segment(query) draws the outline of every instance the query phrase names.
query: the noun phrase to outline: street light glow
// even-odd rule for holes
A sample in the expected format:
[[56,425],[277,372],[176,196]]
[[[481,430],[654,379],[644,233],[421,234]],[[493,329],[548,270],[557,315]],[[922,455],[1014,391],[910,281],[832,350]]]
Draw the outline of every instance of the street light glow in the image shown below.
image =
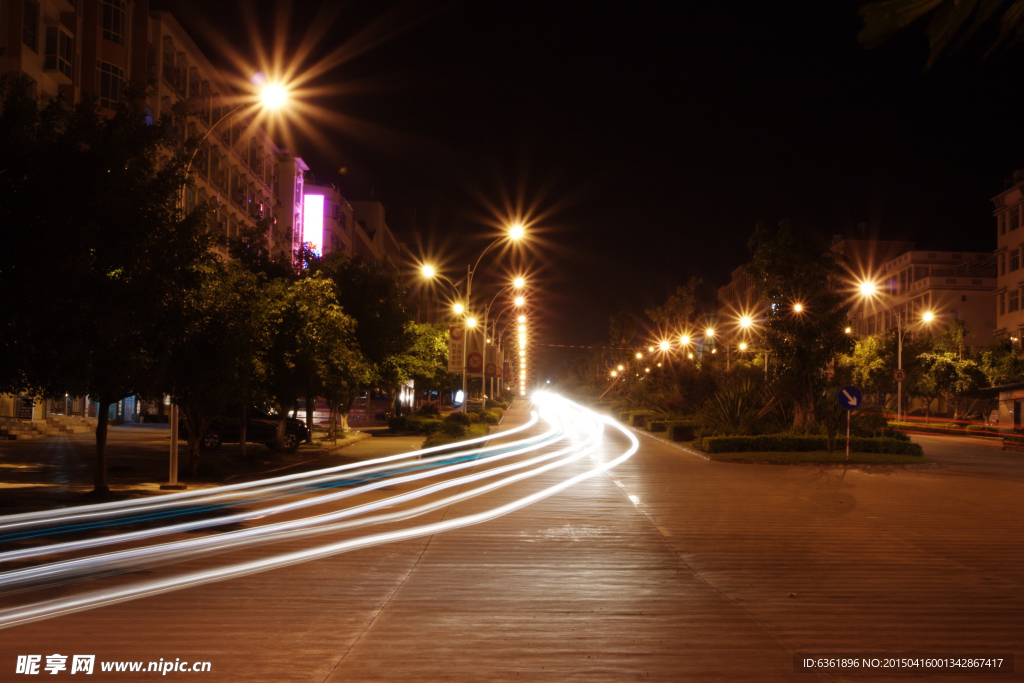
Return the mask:
[[850,327],[846,327],[845,329],[845,333],[848,334],[852,333],[851,332],[851,328]]
[[690,337],[687,335],[683,335],[681,338],[681,344],[684,346],[688,346],[690,342]]
[[931,322],[934,318],[934,314],[930,311],[926,311],[922,316],[923,321],[926,322]]
[[510,227],[509,232],[509,237],[513,240],[517,240],[521,239],[524,235],[524,227],[520,224],[515,224]]
[[714,330],[711,328],[707,328],[705,332],[706,336],[709,337],[713,337],[714,335]]
[[802,304],[798,303],[797,303],[793,305],[793,310],[798,313],[802,312],[803,308]]
[[287,91],[282,85],[271,83],[263,87],[261,94],[261,99],[264,106],[271,109],[277,109],[283,107],[287,100]]
[[745,343],[740,343],[739,346],[739,348],[741,351],[746,350],[747,346],[747,344]]
[[740,320],[741,327],[748,328],[753,324],[753,319],[749,316],[743,316]]
[[611,372],[611,376],[614,377],[618,376],[617,375],[617,371],[613,370]]
[[515,305],[518,306],[523,306],[525,302],[525,301],[524,297],[516,297],[514,301]]
[[642,357],[642,353],[638,352],[636,354],[636,358],[639,359],[643,358]]
[[863,296],[869,296],[873,295],[876,291],[876,287],[874,283],[867,281],[860,283],[859,287],[860,291]]
[[432,278],[435,276],[435,272],[434,268],[429,265],[424,265],[421,270],[422,274],[427,278]]
[[513,284],[515,288],[521,288],[525,286],[525,279],[522,277],[518,277],[514,279]]
[[521,323],[525,323],[526,321],[526,317],[525,315],[521,315],[520,317],[519,315],[518,322]]
[[467,326],[471,328],[475,327],[477,322],[475,318],[468,318],[466,322]]
[[619,364],[617,368],[619,372],[620,371],[624,370],[624,366]]
[[[694,357],[692,352],[688,354],[688,358],[691,359]],[[714,350],[711,352],[714,353]]]
[[667,341],[661,341],[660,344],[660,349],[663,351],[668,351],[670,347],[670,343]]
[[458,315],[461,315],[464,311],[465,310],[462,304],[461,304],[456,303],[453,307],[454,312]]

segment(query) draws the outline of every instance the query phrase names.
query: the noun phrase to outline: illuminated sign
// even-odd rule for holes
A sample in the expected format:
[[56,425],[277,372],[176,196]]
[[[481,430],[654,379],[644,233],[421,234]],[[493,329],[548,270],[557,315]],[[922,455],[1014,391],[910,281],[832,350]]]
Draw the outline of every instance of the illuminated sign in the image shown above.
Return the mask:
[[324,195],[307,194],[304,196],[303,225],[302,243],[307,243],[313,251],[319,253],[322,249],[324,241],[323,229],[324,217]]

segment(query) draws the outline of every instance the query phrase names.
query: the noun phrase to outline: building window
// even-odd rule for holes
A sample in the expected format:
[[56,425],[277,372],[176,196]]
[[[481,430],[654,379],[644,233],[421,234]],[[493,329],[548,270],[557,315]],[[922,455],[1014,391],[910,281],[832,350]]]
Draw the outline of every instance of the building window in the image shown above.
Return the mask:
[[1006,254],[1000,254],[999,261],[999,265],[1000,275],[1006,275]]
[[103,38],[121,45],[125,45],[125,28],[126,6],[124,0],[103,0],[102,5],[102,22]]
[[39,16],[40,8],[39,3],[35,0],[24,0],[23,19],[23,28],[22,35],[23,43],[27,46],[34,52],[38,53],[39,25]]
[[1015,271],[1020,268],[1020,249],[1018,248],[1010,251],[1009,262],[1009,271],[1011,272]]
[[72,37],[55,25],[47,28],[46,35],[44,70],[53,70],[58,71],[70,79],[73,77],[72,70]]
[[1020,227],[1020,222],[1019,207],[1015,207],[1010,211],[1009,226],[1009,230],[1013,231]]
[[1005,214],[1001,214],[998,219],[999,232],[1003,236],[1006,232],[1006,218]]
[[1009,292],[1008,313],[1012,313],[1018,311],[1020,307],[1020,289],[1014,289]]
[[108,109],[114,109],[121,100],[122,87],[125,79],[123,69],[106,62],[98,61],[97,77],[100,102],[101,106]]
[[999,316],[1005,315],[1006,299],[1005,293],[998,294],[998,312]]

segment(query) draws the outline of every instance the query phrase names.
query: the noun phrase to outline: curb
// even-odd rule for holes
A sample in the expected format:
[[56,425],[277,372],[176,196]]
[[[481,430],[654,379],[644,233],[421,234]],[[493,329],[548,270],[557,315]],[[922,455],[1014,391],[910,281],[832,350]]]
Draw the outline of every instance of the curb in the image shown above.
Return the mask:
[[256,473],[241,474],[233,475],[224,479],[224,483],[245,477],[260,477],[322,460],[333,455],[337,451],[341,450],[361,441],[372,437],[365,432],[354,432],[360,435],[358,438],[346,438],[345,442],[333,445],[323,447],[322,453],[318,457],[294,463],[281,467]]
[[923,463],[917,464],[913,463],[899,464],[828,462],[815,461],[811,462],[784,462],[758,461],[720,457],[697,451],[656,435],[650,432],[626,425],[627,429],[674,447],[687,453],[711,462],[734,464],[792,466],[833,467],[841,468],[852,467],[860,469],[868,469],[891,470],[897,469],[910,470],[935,469],[940,468],[940,462]]

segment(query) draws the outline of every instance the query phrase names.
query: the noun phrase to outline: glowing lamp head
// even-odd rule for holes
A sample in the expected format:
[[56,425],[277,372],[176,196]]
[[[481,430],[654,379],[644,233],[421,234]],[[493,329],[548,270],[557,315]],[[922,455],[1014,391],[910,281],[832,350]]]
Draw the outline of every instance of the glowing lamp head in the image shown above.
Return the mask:
[[526,321],[526,316],[522,315],[520,317],[519,315],[518,322],[521,323],[525,323]]
[[464,311],[465,310],[462,304],[455,304],[453,307],[454,312],[458,315],[461,315]]
[[477,322],[475,318],[471,318],[467,319],[466,323],[468,327],[472,328],[476,326]]
[[645,368],[645,373],[649,373],[650,372],[650,368]]
[[707,337],[713,337],[714,335],[714,330],[711,328],[707,328],[709,329],[706,329],[705,333]]
[[611,376],[614,377],[618,376],[617,375],[617,371],[613,370],[611,372]]
[[515,305],[520,307],[524,305],[525,301],[524,297],[516,297],[514,301]]
[[795,303],[793,307],[794,312],[798,313],[802,312],[803,308],[802,304],[798,303]]
[[519,330],[520,332],[524,332],[526,331],[526,327],[525,324],[521,324],[520,326],[519,324]]
[[[688,356],[689,359],[693,359],[693,353],[689,353]],[[714,351],[711,352],[714,353]]]
[[864,281],[859,286],[860,293],[864,296],[870,296],[876,293],[876,285],[872,282]]
[[624,370],[624,366],[622,365],[620,365],[617,367],[618,371],[622,371]]
[[520,224],[513,224],[509,229],[509,237],[513,240],[520,240],[524,235],[524,227]]
[[846,327],[845,329],[845,333],[848,334],[850,334],[852,330],[851,329],[850,327]]
[[928,311],[924,313],[923,312],[922,319],[924,322],[931,322],[933,321],[935,316],[934,315],[931,311]]
[[670,345],[668,341],[663,341],[661,342],[660,343],[660,350],[665,351],[669,350],[670,346]]
[[283,107],[287,100],[287,91],[282,85],[270,83],[264,86],[261,93],[261,101],[264,106],[271,109],[277,109]]
[[525,286],[525,279],[522,277],[518,277],[514,279],[513,284],[515,288],[521,288]]
[[421,270],[422,275],[427,278],[433,278],[436,273],[433,267],[428,265],[424,265]]
[[749,316],[743,316],[740,320],[740,325],[745,328],[749,328],[753,323],[753,319]]
[[638,352],[636,354],[636,358],[639,359],[643,358],[642,357],[642,353]]
[[689,345],[690,341],[690,337],[687,335],[683,335],[681,338],[681,344],[685,346]]
[[745,343],[740,343],[739,346],[739,348],[741,351],[746,350],[747,346],[747,344]]

